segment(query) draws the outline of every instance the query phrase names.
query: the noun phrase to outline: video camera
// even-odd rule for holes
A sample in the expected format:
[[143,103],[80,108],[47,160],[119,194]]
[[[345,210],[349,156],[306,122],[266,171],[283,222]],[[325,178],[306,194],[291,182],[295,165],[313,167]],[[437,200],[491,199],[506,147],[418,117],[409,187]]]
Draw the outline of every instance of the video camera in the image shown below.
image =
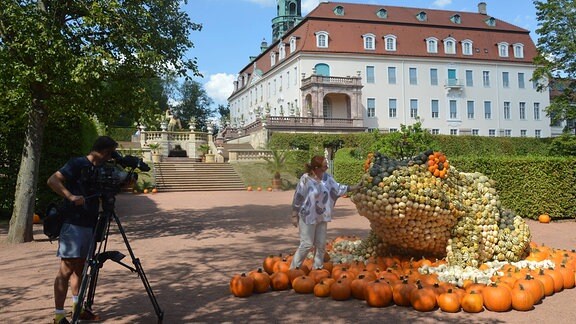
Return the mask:
[[[116,193],[119,192],[122,186],[129,183],[136,182],[138,178],[138,174],[133,171],[138,170],[146,172],[150,170],[150,167],[140,158],[129,155],[123,156],[117,152],[113,152],[111,160],[107,161],[103,165],[96,167],[92,167],[83,174],[84,181],[90,184],[93,190],[100,192]],[[128,172],[125,168],[129,168]]]

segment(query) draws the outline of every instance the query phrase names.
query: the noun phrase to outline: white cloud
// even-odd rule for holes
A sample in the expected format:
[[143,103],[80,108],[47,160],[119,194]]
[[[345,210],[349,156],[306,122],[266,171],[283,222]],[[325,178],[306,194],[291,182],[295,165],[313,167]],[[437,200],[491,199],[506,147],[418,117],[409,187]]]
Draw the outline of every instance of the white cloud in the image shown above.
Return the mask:
[[303,0],[301,5],[302,15],[304,16],[306,15],[315,8],[317,7],[320,1],[321,0]]
[[452,0],[436,0],[433,2],[433,6],[441,8],[443,8],[447,6],[452,4]]
[[236,78],[236,76],[232,74],[220,73],[210,75],[209,81],[205,83],[204,88],[208,96],[214,100],[215,105],[227,105],[227,99],[232,93],[234,89],[233,83]]

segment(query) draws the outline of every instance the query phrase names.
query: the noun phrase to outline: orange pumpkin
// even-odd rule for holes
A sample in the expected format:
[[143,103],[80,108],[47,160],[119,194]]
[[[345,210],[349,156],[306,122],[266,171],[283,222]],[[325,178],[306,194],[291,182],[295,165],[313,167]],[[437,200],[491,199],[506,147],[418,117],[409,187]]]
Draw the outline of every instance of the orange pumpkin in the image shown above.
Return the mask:
[[550,296],[554,294],[555,293],[554,282],[553,278],[552,277],[545,273],[543,269],[540,269],[536,275],[534,275],[534,279],[538,280],[543,283],[545,296]]
[[150,191],[155,194],[156,193],[158,192],[158,189],[156,188],[154,188]]
[[509,287],[500,286],[496,284],[491,284],[482,290],[482,295],[485,308],[491,311],[499,312],[503,312],[507,311],[511,308],[512,304],[511,293]]
[[[287,273],[289,278],[290,283],[291,283],[297,278],[306,275],[305,271],[302,269],[298,267],[297,267],[293,269],[289,269]],[[313,277],[312,280],[314,280]]]
[[333,283],[330,287],[330,294],[333,300],[342,301],[350,299],[351,295],[351,290],[349,282],[346,280],[337,280],[337,281]]
[[360,300],[364,300],[365,298],[365,286],[372,280],[368,280],[365,276],[364,274],[360,274],[358,277],[351,281],[350,285],[351,291],[353,297]]
[[252,277],[248,276],[244,273],[240,274],[233,276],[230,282],[230,290],[232,294],[236,297],[248,297],[252,295],[254,288],[254,280]]
[[445,312],[454,313],[458,312],[461,308],[460,298],[458,294],[454,293],[452,289],[448,289],[448,291],[439,295],[438,298],[437,303],[441,310]]
[[531,293],[525,289],[521,283],[517,287],[512,290],[511,298],[512,304],[512,309],[519,311],[526,311],[534,309],[534,299]]
[[315,281],[311,277],[304,275],[303,275],[296,278],[292,281],[292,286],[295,292],[303,294],[307,294],[315,292],[314,291]]
[[270,275],[274,272],[273,269],[275,263],[283,259],[281,255],[278,256],[270,255],[266,257],[263,262],[263,270],[267,272]]
[[254,280],[254,292],[257,293],[262,293],[267,292],[270,288],[270,277],[262,268],[258,268],[258,269],[249,273],[249,276],[253,278]]
[[547,214],[541,214],[540,216],[539,214],[538,221],[541,223],[550,223],[551,219],[551,217]]
[[410,297],[413,290],[417,288],[417,287],[414,283],[410,283],[405,277],[403,280],[393,285],[393,299],[395,304],[399,306],[410,306],[411,304]]
[[392,294],[392,290],[389,284],[384,281],[381,281],[377,279],[376,281],[370,282],[365,285],[364,292],[364,296],[366,301],[369,306],[374,307],[384,307],[390,305],[393,299]]
[[289,289],[290,285],[289,278],[286,272],[276,272],[270,276],[272,289],[278,291],[285,290]]
[[323,281],[321,281],[314,286],[314,295],[317,297],[326,297],[330,296],[330,285],[326,283]]
[[422,286],[419,282],[416,289],[412,290],[410,297],[410,302],[413,308],[418,311],[425,312],[432,311],[436,307],[437,303],[437,299],[435,291],[432,287],[428,287]]
[[462,308],[465,312],[472,313],[478,313],[482,311],[484,302],[481,294],[476,292],[475,290],[472,290],[464,296],[461,303]]

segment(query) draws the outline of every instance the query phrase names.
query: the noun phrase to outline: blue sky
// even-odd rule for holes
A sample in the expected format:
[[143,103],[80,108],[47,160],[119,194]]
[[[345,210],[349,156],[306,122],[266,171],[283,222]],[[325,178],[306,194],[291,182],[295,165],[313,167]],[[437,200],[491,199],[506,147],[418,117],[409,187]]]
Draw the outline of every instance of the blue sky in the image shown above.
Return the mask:
[[[188,57],[196,57],[198,61],[198,66],[204,78],[197,78],[216,105],[221,104],[226,105],[226,99],[231,93],[233,89],[233,83],[238,72],[249,63],[249,57],[258,55],[260,51],[260,44],[264,38],[269,44],[271,40],[271,21],[276,15],[276,0],[188,0],[188,4],[184,8],[191,18],[193,22],[203,24],[201,32],[195,31],[190,35],[195,47],[189,51]],[[484,0],[487,5],[487,12],[491,16],[531,31],[532,40],[536,43],[537,39],[535,31],[537,27],[536,10],[532,0]],[[473,12],[477,12],[477,0],[346,0],[334,2],[361,3]],[[303,17],[317,6],[320,0],[302,0],[302,11]]]

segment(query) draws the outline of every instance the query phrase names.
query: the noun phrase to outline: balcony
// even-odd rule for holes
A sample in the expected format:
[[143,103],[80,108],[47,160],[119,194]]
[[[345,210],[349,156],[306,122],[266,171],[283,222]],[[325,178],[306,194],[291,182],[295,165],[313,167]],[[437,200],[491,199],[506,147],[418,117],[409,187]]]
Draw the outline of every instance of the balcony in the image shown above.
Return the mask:
[[461,80],[460,79],[452,78],[454,79],[449,79],[445,80],[445,85],[444,83],[445,88],[450,89],[461,89],[463,88],[463,84]]

